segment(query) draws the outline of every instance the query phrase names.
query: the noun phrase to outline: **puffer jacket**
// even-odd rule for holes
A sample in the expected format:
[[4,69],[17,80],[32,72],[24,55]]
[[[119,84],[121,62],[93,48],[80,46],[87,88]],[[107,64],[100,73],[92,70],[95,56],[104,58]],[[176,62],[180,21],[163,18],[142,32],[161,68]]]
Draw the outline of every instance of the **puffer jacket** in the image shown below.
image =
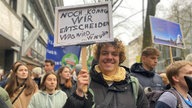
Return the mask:
[[[81,98],[82,101],[80,102],[80,97],[79,97],[75,94],[74,93],[73,97],[68,98],[67,103],[64,108],[87,108],[92,108],[90,107],[97,108],[148,108],[148,102],[143,90],[142,86],[139,86],[138,97],[137,102],[135,102],[133,92],[132,84],[130,83],[128,83],[129,75],[129,69],[124,67],[126,69],[127,73],[126,79],[122,81],[118,82],[114,82],[112,85],[108,86],[108,85],[105,81],[101,73],[96,72],[96,71],[93,66],[90,72],[91,80],[90,87],[92,91],[92,93],[88,93],[88,98]],[[112,98],[109,100],[105,100],[105,99],[112,94]],[[109,104],[107,105],[105,103],[102,103],[106,101],[108,101]],[[76,101],[78,103],[75,104],[74,102]],[[93,94],[95,96],[89,96]],[[90,106],[85,106],[85,105],[89,105]],[[78,104],[79,102],[79,105],[76,105]],[[93,98],[92,100],[90,99]],[[75,100],[79,100],[77,101]],[[93,105],[94,103],[94,107]],[[104,104],[106,105],[102,105]]]
[[142,66],[142,63],[136,63],[132,65],[131,68],[131,74],[137,78],[138,78],[138,79],[140,83],[144,88],[149,87],[153,90],[162,90],[164,89],[164,85],[161,77],[153,70],[154,71],[149,71],[145,70]]

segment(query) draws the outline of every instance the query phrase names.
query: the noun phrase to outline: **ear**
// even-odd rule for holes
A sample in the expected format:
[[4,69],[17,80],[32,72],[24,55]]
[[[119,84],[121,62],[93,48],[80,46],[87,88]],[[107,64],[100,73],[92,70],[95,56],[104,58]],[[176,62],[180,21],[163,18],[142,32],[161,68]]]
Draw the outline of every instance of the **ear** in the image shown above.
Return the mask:
[[141,61],[145,61],[146,56],[142,56],[141,59]]
[[173,81],[175,82],[179,82],[178,76],[172,76]]

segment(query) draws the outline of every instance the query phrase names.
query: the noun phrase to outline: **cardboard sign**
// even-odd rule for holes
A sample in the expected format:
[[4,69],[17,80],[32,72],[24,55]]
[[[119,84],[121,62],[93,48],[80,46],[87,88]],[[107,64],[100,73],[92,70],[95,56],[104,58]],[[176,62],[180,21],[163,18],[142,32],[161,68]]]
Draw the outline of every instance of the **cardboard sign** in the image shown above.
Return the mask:
[[153,43],[158,44],[166,45],[168,46],[180,48],[185,48],[183,38],[182,32],[180,26],[180,24],[157,18],[150,16],[150,24],[152,37]]
[[112,41],[114,40],[112,34],[112,22],[111,17],[112,19],[111,13],[112,15],[111,7],[111,3],[109,2],[104,2],[106,3],[101,3],[85,5],[74,6],[62,7],[56,7],[55,29],[54,47],[55,46],[61,46],[76,45],[93,44],[91,43],[105,42]]

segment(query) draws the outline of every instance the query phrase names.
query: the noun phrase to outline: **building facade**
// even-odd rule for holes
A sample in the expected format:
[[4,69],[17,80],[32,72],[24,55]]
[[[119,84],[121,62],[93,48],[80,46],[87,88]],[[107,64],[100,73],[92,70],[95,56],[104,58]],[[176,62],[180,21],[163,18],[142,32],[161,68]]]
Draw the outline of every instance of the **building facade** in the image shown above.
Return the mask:
[[12,65],[15,61],[20,60],[26,63],[29,67],[32,66],[42,66],[45,59],[46,50],[46,46],[48,38],[48,34],[54,34],[54,19],[55,7],[59,6],[63,6],[63,0],[1,0],[0,3],[0,19],[1,23],[0,24],[0,57],[1,55],[0,62],[0,68],[4,69],[5,71],[9,71]]

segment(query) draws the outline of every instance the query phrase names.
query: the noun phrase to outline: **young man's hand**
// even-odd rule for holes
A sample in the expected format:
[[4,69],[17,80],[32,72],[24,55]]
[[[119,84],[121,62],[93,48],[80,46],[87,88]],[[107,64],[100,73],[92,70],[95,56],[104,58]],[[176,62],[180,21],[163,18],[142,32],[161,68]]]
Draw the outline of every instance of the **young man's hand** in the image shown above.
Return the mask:
[[77,78],[77,85],[76,94],[80,96],[81,97],[83,97],[86,92],[87,92],[89,81],[89,74],[87,70],[81,69],[81,70],[78,75]]

